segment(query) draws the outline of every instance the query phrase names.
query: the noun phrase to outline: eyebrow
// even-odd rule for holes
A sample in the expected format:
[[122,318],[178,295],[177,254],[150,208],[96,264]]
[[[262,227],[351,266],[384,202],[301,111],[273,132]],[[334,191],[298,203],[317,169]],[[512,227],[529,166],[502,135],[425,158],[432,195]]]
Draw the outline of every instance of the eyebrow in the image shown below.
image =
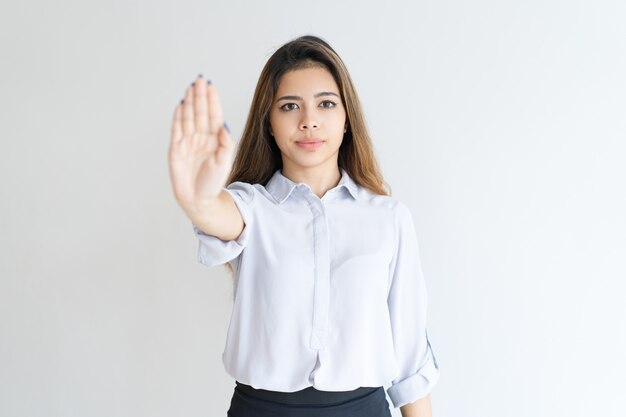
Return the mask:
[[[285,96],[282,96],[275,101],[288,100],[303,100],[303,98],[299,96],[289,95]],[[336,93],[332,92],[321,92],[314,95],[314,99],[323,96],[329,96],[331,95],[340,98]]]

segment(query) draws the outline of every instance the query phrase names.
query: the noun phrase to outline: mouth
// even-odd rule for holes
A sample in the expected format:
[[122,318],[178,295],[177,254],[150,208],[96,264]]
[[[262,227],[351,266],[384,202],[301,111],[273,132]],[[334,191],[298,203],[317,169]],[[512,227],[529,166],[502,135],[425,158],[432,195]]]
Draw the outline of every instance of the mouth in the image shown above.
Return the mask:
[[296,141],[296,144],[300,147],[309,150],[314,150],[320,147],[325,141],[315,138],[310,138],[312,139],[307,139],[299,141]]

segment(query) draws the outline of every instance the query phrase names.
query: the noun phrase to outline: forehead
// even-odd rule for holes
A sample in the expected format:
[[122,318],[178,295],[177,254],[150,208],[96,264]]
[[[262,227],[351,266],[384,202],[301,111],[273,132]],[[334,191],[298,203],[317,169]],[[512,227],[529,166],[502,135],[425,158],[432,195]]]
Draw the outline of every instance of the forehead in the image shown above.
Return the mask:
[[282,76],[278,86],[277,94],[282,95],[287,93],[304,96],[305,95],[311,95],[321,91],[327,91],[339,93],[338,87],[331,73],[324,67],[316,66],[288,71]]

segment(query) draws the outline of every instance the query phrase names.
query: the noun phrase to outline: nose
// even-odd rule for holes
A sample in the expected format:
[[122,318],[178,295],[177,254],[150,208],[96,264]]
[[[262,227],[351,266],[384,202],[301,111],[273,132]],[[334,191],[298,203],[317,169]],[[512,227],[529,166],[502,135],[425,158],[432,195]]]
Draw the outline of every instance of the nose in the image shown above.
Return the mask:
[[315,129],[319,127],[319,123],[315,118],[312,112],[306,111],[308,112],[304,112],[302,120],[300,122],[300,128],[301,130],[310,129]]
[[313,129],[318,128],[318,124],[317,122],[309,121],[302,121],[300,127],[301,130],[308,129]]

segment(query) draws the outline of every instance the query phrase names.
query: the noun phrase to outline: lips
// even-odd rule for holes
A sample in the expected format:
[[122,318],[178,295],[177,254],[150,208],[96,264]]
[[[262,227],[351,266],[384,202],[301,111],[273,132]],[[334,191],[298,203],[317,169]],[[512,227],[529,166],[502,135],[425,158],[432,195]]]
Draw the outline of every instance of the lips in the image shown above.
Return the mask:
[[298,143],[312,143],[323,142],[323,140],[321,139],[313,138],[311,139],[307,139],[299,141],[296,142]]
[[296,145],[304,149],[309,150],[314,150],[318,148],[323,145],[324,141],[320,139],[304,139],[306,140],[298,141],[297,140]]

